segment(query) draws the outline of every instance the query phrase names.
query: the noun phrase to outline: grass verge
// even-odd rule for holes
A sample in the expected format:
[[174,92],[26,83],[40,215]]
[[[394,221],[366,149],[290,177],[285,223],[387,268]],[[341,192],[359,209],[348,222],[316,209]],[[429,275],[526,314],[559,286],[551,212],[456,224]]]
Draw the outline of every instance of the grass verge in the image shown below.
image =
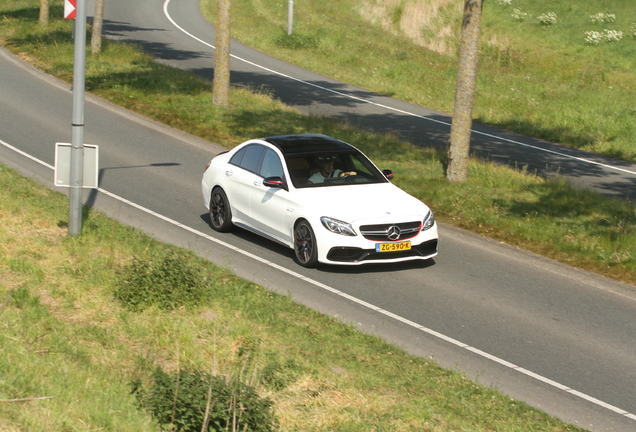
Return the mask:
[[[592,192],[577,190],[560,181],[547,181],[536,176],[476,160],[471,161],[468,183],[457,185],[447,183],[444,174],[445,155],[434,151],[416,148],[390,135],[380,136],[323,118],[303,116],[278,102],[261,89],[234,89],[231,93],[231,109],[220,109],[213,106],[210,84],[190,74],[161,65],[132,45],[106,41],[101,56],[87,59],[86,81],[88,91],[115,103],[192,134],[231,147],[249,138],[289,133],[323,133],[347,141],[360,148],[383,168],[391,168],[397,173],[395,183],[431,206],[439,220],[589,271],[636,285],[636,209],[632,203],[605,197]],[[38,3],[28,0],[9,0],[1,7],[0,39],[5,46],[48,73],[70,82],[72,78],[73,45],[67,20],[53,19],[48,28],[42,29],[37,25]]]
[[[433,362],[407,354],[380,340],[239,278],[185,250],[169,247],[87,208],[82,237],[67,237],[67,198],[18,175],[14,171],[0,166],[0,403],[0,431],[160,431],[160,425],[136,402],[132,389],[151,382],[157,367],[170,373],[180,370],[203,370],[228,380],[236,375],[271,402],[281,431],[476,431],[480,430],[565,432],[580,430],[440,367]],[[165,257],[179,269],[178,277],[186,272],[189,285],[203,294],[194,302],[130,306],[121,294],[126,269],[138,269],[134,263],[161,262]]]

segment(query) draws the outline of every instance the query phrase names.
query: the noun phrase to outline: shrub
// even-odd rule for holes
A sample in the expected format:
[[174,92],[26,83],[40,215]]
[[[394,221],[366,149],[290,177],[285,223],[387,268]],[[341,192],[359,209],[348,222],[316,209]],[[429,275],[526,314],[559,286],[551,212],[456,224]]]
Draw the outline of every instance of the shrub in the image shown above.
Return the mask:
[[[142,407],[150,412],[163,428],[183,432],[220,431],[235,430],[261,432],[274,431],[277,426],[276,418],[271,410],[272,402],[265,398],[259,397],[253,388],[237,381],[227,383],[223,378],[200,371],[179,371],[170,376],[158,367],[153,375],[153,385],[146,391],[142,388],[139,382],[133,383],[133,392]],[[208,412],[207,427],[204,427],[206,409]]]
[[169,250],[159,255],[144,259],[135,258],[131,263],[118,272],[114,296],[128,309],[134,311],[141,311],[153,305],[165,310],[171,310],[184,306],[194,306],[202,304],[206,299],[207,285],[199,269],[193,266],[188,259],[181,256],[174,251]]

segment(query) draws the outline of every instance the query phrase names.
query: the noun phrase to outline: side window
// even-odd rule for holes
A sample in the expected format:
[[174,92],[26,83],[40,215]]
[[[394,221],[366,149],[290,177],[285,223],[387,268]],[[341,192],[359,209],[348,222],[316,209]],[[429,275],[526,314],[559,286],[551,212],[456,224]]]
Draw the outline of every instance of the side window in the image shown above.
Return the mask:
[[265,147],[258,145],[250,145],[246,147],[245,153],[240,163],[240,167],[244,168],[246,170],[254,173],[258,173],[260,171],[258,169],[261,163],[262,158]]
[[241,166],[241,161],[245,153],[246,148],[245,147],[243,148],[233,155],[229,162],[229,163],[237,166]]
[[273,150],[267,149],[265,154],[260,172],[260,175],[265,178],[270,177],[278,177],[283,178],[284,176],[283,168],[279,156]]

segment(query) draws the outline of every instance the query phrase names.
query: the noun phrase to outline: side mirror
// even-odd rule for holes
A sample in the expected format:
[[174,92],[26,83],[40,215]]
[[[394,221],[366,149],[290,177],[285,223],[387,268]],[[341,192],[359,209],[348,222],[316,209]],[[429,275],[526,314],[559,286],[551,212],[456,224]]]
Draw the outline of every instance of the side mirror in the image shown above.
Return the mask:
[[267,187],[274,188],[278,188],[287,190],[286,184],[284,180],[280,177],[268,177],[263,180],[263,185]]
[[393,180],[394,176],[394,174],[392,170],[386,169],[382,171],[382,172],[387,179],[389,180]]

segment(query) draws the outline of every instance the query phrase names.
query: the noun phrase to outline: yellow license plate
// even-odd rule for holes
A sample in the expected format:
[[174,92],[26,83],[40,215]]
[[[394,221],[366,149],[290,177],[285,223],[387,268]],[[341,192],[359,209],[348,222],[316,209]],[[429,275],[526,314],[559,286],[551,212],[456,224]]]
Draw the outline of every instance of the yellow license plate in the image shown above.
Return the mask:
[[404,241],[406,242],[388,243],[380,243],[376,244],[376,252],[389,252],[396,251],[411,250],[411,241]]

